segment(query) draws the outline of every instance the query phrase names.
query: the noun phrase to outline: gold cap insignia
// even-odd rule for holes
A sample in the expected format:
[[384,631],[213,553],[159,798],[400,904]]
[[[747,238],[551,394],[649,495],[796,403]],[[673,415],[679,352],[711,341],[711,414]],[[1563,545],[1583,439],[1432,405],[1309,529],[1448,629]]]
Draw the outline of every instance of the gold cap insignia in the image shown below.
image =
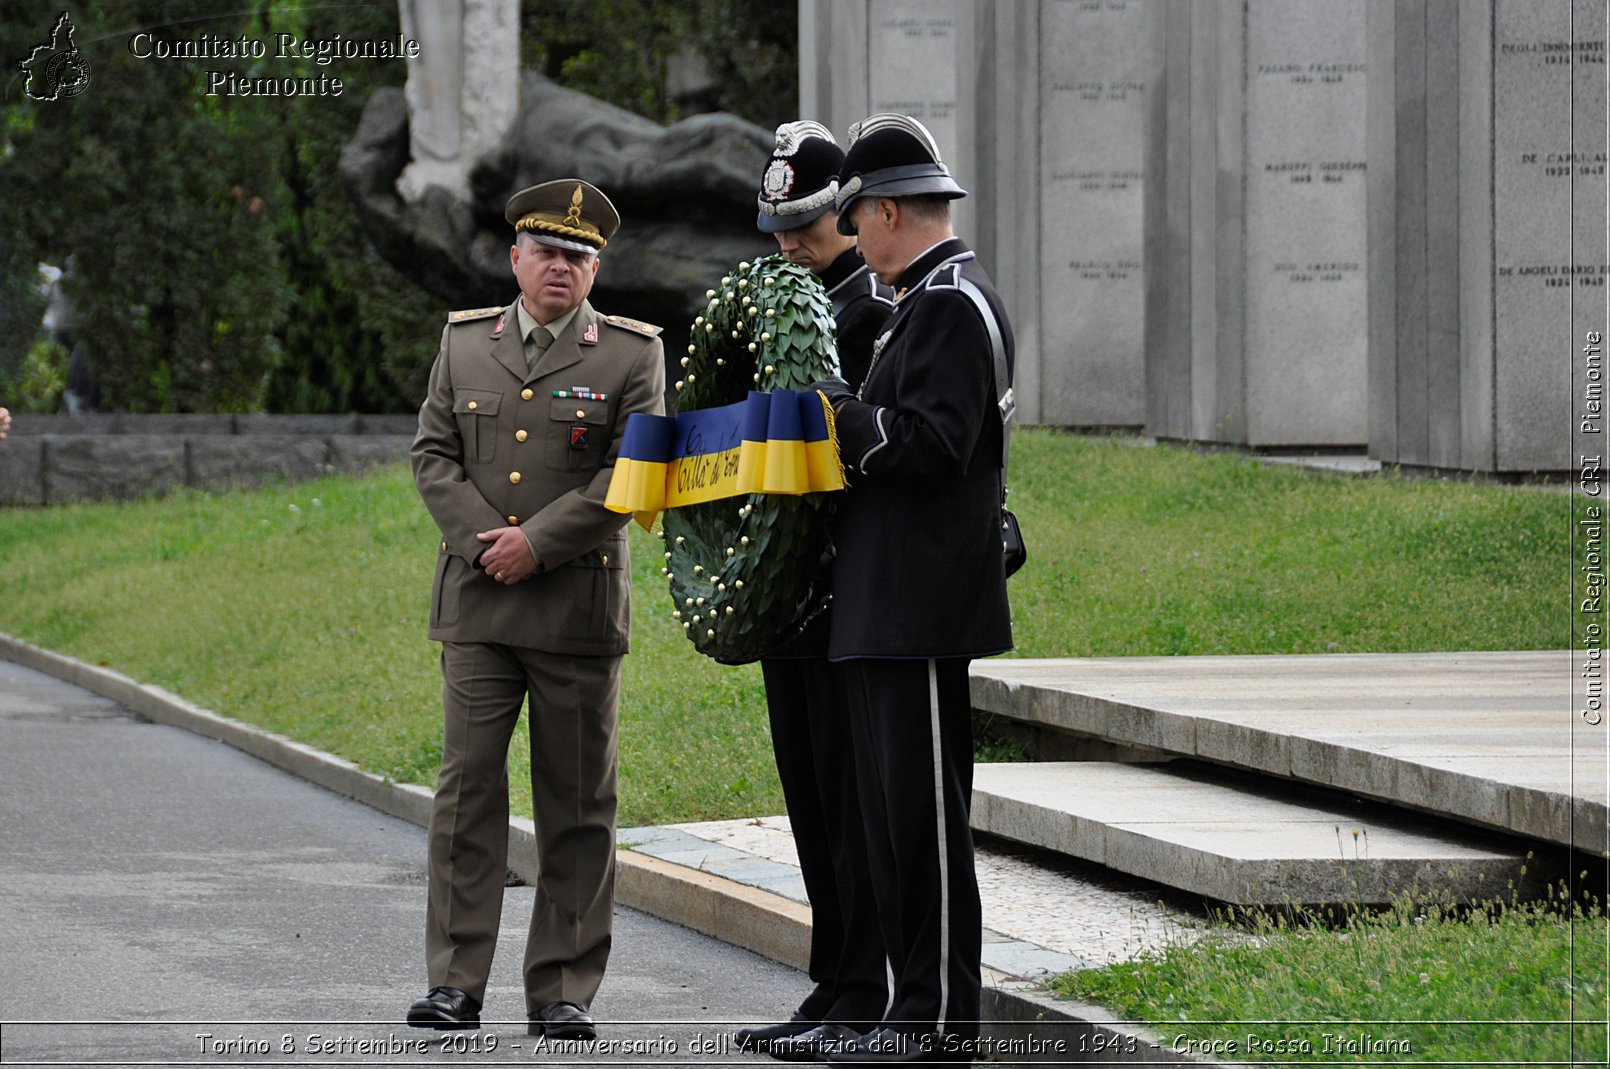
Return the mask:
[[512,196],[506,205],[505,217],[518,233],[528,232],[537,240],[550,245],[587,252],[601,251],[619,227],[620,219],[615,208],[601,191],[587,183],[576,179],[560,179],[524,189]]

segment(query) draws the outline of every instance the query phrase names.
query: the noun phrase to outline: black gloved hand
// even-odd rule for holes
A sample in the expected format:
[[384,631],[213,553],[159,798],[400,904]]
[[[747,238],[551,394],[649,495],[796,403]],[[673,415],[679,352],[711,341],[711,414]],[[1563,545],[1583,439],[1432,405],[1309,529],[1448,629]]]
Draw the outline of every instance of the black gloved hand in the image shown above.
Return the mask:
[[843,377],[834,376],[816,381],[808,388],[813,391],[819,391],[825,395],[829,403],[837,407],[841,401],[854,398],[855,393]]

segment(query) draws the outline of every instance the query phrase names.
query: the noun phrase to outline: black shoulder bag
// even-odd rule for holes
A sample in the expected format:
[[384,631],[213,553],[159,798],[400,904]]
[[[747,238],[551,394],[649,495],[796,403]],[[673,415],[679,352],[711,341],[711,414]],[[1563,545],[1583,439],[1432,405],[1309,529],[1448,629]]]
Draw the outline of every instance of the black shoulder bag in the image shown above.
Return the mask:
[[1010,422],[1015,409],[1015,402],[1001,332],[993,311],[980,288],[957,272],[957,282],[959,287],[977,307],[985,324],[991,343],[996,393],[1002,422],[1001,495],[1000,522],[1006,576],[1012,576],[1027,561],[1027,550],[1018,520],[1006,506],[1007,492],[1007,466],[1009,454]]

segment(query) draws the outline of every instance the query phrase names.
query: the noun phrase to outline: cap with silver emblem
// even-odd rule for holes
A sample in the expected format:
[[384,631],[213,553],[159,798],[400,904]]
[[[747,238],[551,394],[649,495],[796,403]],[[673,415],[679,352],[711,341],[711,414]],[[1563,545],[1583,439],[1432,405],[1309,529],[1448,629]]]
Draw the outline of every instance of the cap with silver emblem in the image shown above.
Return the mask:
[[777,128],[775,149],[764,170],[758,200],[757,228],[764,233],[778,233],[807,226],[832,209],[838,187],[837,176],[845,157],[829,130],[821,124],[809,119],[782,124]]

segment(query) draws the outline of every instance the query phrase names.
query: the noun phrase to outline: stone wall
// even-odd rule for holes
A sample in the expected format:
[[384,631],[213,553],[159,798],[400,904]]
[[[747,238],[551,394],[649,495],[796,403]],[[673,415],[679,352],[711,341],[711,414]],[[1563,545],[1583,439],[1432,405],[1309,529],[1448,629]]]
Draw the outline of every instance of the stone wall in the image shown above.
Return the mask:
[[1568,0],[1371,0],[1369,9],[1370,261],[1370,455],[1385,462],[1420,467],[1502,472],[1570,469],[1578,456],[1602,456],[1602,429],[1573,449],[1574,399],[1584,396],[1591,371],[1582,351],[1589,336],[1606,332],[1606,77],[1606,17],[1603,3]]
[[175,486],[221,489],[358,472],[377,465],[404,462],[417,424],[416,416],[119,415],[100,414],[85,417],[17,415],[11,436],[0,442],[0,506],[51,505],[74,501],[121,500],[163,493]]
[[1164,125],[1167,159],[1163,198],[1150,204],[1151,292],[1147,431],[1161,437],[1263,447],[1363,446],[1367,437],[1365,219],[1365,8],[1363,0],[1214,0],[1167,6],[1163,20],[1168,83]]
[[800,0],[801,112],[843,135],[851,122],[880,109],[911,111],[928,123],[964,188],[955,224],[1000,287],[1018,340],[1017,392],[1022,423],[1072,427],[1137,427],[1156,437],[1276,450],[1360,450],[1389,465],[1488,473],[1564,472],[1603,454],[1602,346],[1607,330],[1607,26],[1602,0],[961,0]]

